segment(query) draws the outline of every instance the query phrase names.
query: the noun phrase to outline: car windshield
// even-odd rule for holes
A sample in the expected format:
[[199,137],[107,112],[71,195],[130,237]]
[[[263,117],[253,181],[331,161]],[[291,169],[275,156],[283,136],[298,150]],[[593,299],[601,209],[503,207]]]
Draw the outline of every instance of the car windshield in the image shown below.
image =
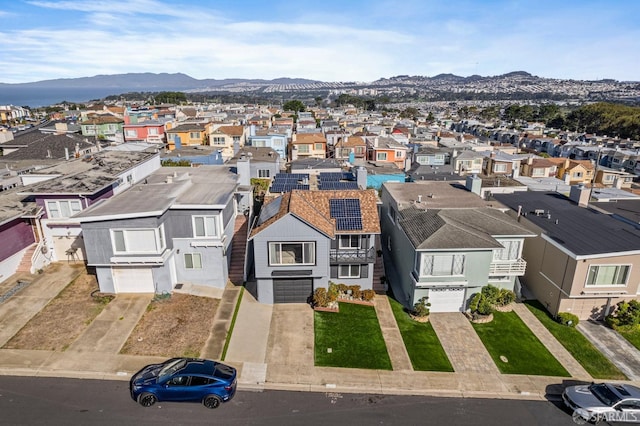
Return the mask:
[[608,406],[611,406],[620,401],[620,398],[605,384],[594,384],[589,387],[589,389],[600,401]]
[[185,366],[186,362],[184,359],[177,359],[164,366],[161,370],[158,375],[160,380],[168,376],[170,376]]

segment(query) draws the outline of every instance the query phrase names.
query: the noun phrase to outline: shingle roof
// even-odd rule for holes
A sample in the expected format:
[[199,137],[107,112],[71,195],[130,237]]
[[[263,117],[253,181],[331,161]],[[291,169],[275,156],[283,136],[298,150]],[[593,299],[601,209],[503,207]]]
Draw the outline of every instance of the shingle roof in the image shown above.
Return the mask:
[[[609,215],[587,208],[580,207],[561,194],[553,192],[545,192],[529,191],[510,194],[493,194],[495,199],[515,211],[521,210],[526,219],[542,229],[548,237],[567,250],[577,256],[583,256],[634,251],[640,250],[640,231],[634,226],[615,219]],[[535,210],[544,211],[540,216],[535,215]]]
[[171,129],[166,131],[168,133],[175,133],[193,131],[205,131],[204,126],[200,124],[193,123],[191,124],[182,124],[175,127]]
[[490,249],[503,247],[493,238],[497,236],[531,236],[535,235],[505,214],[492,208],[422,210],[413,207],[401,211],[400,225],[416,249]]
[[359,199],[360,203],[362,222],[362,230],[357,230],[356,233],[363,234],[380,234],[379,217],[377,211],[377,196],[374,190],[317,191],[309,191],[295,190],[276,198],[280,204],[280,208],[269,217],[261,218],[262,222],[251,231],[251,238],[270,225],[286,215],[291,214],[333,239],[336,234],[351,234],[355,231],[337,231],[334,219],[330,217],[329,199]]
[[3,146],[21,146],[18,150],[5,155],[0,158],[4,161],[31,160],[39,160],[47,158],[62,159],[66,158],[65,147],[70,155],[74,156],[76,145],[78,145],[81,152],[95,147],[94,145],[85,141],[83,137],[73,134],[45,134],[38,132],[31,132],[23,136],[18,137],[12,142],[3,144]]
[[231,136],[242,136],[244,131],[244,127],[242,126],[226,125],[228,126],[221,126],[214,131],[214,133],[219,132],[217,133],[222,133]]

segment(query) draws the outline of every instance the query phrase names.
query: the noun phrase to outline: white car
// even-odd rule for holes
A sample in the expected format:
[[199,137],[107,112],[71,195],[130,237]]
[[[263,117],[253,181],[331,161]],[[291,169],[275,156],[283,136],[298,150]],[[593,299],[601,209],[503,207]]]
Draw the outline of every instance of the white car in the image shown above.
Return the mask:
[[573,418],[576,423],[582,424],[588,421],[595,423],[602,421],[640,423],[640,388],[626,384],[602,383],[594,384],[588,385],[569,386],[565,389],[562,396],[566,406],[573,410]]

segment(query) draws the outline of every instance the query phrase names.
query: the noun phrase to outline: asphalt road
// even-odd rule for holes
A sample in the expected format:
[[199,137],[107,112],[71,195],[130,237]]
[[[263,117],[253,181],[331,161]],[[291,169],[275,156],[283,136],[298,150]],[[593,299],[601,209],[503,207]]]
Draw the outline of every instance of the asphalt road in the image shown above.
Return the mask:
[[331,392],[323,393],[275,391],[255,392],[239,390],[234,399],[214,411],[196,403],[159,403],[149,408],[141,407],[129,397],[127,381],[110,381],[2,376],[0,380],[0,425],[161,425],[165,424],[178,425],[206,424],[227,425],[415,425],[545,425],[574,425],[569,413],[562,409],[559,403],[532,401],[368,395]]

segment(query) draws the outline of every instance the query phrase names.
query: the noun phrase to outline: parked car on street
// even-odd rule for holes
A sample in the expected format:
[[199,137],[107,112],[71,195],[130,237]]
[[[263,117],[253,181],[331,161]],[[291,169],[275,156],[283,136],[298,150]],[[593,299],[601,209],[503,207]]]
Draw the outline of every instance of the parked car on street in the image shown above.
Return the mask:
[[201,402],[206,408],[215,409],[223,402],[227,402],[234,397],[237,384],[237,372],[235,368],[212,360],[189,358],[172,358],[162,363],[149,365],[134,374],[130,380],[130,392],[132,399],[145,407],[150,407],[158,401],[180,401]]
[[580,385],[567,387],[564,391],[562,397],[566,406],[573,410],[573,417],[576,422],[580,421],[597,423],[601,421],[640,423],[640,388],[626,384],[604,383],[589,385]]

